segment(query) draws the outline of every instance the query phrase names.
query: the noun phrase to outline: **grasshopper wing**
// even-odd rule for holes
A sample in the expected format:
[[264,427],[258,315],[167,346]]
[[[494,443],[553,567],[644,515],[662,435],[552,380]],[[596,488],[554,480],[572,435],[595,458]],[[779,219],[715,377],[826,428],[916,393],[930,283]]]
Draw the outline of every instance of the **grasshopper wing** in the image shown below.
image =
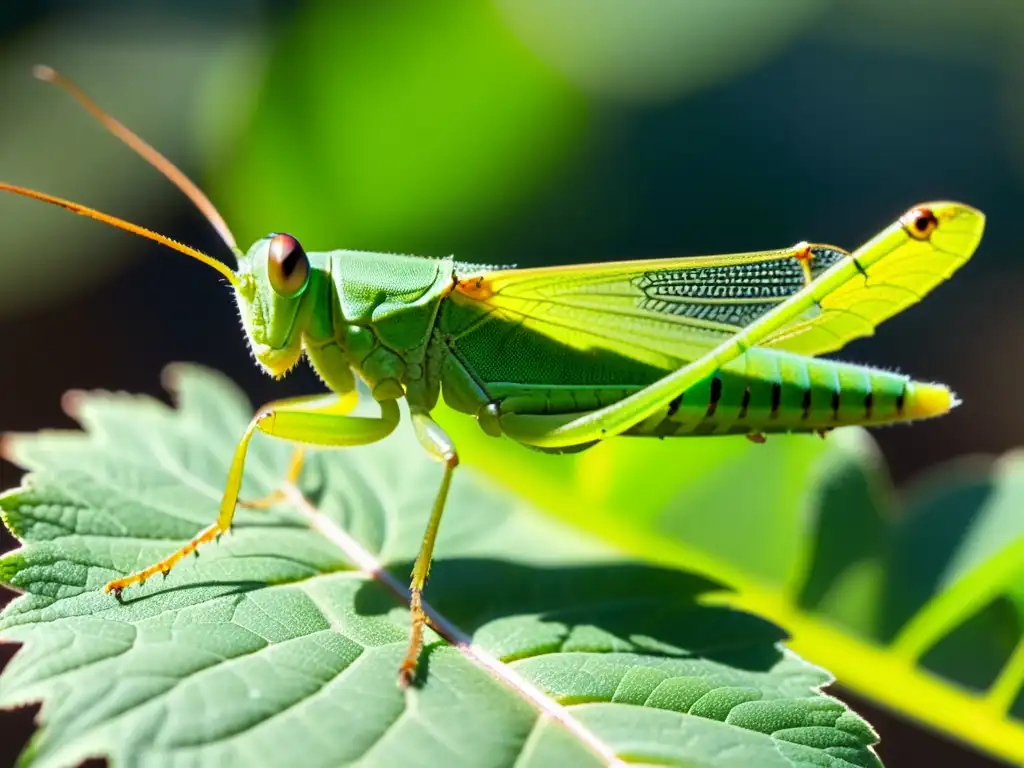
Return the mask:
[[833,351],[855,338],[872,334],[877,324],[917,302],[968,260],[981,240],[985,216],[967,205],[938,201],[913,208],[851,256],[835,246],[801,244],[788,249],[718,256],[661,259],[460,274],[455,297],[487,307],[486,318],[506,320],[579,348],[599,346],[669,369],[697,358],[813,285],[813,290],[787,312],[777,313],[771,327],[763,326],[754,344],[811,356]]
[[457,302],[469,302],[486,311],[480,323],[499,321],[509,330],[524,327],[576,348],[601,347],[669,370],[697,357],[794,295],[811,280],[849,255],[835,246],[802,244],[788,249],[717,256],[660,259],[465,273],[456,265],[458,281],[452,296]]

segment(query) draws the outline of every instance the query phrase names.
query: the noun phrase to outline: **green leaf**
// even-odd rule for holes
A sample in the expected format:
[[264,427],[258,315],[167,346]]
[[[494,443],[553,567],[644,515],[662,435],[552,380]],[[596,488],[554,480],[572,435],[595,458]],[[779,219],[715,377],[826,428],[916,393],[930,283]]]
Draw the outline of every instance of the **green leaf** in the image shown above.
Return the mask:
[[553,515],[652,562],[694,569],[733,588],[725,603],[758,613],[781,625],[791,636],[790,647],[833,672],[841,683],[864,696],[1005,759],[1024,763],[1024,516],[1024,456],[1014,453],[995,462],[967,459],[936,468],[901,494],[894,488],[875,444],[863,429],[841,429],[822,441],[812,436],[771,437],[763,447],[740,439],[657,441],[619,439],[580,454],[555,458],[536,456],[478,434],[473,425],[448,414],[443,421],[460,446],[464,459],[524,494]]
[[[105,580],[158,559],[210,521],[215,512],[235,442],[252,410],[231,385],[205,370],[178,366],[170,379],[179,408],[124,394],[74,394],[66,401],[87,432],[15,436],[6,452],[32,471],[23,486],[0,497],[4,521],[25,545],[0,559],[0,580],[24,593],[0,614],[0,638],[25,644],[0,677],[0,706],[42,701],[41,726],[22,759],[25,764],[72,765],[97,754],[121,763],[219,765],[227,761],[314,765],[598,765],[624,761],[693,766],[876,766],[875,734],[865,722],[819,689],[832,679],[785,648],[779,627],[722,603],[719,585],[691,573],[628,561],[611,548],[534,512],[520,501],[461,472],[454,485],[428,593],[438,613],[422,662],[420,685],[402,693],[395,675],[409,635],[404,584],[440,474],[406,429],[377,446],[312,455],[290,503],[270,511],[240,510],[234,532],[161,579],[125,592],[122,604],[101,591]],[[251,498],[271,492],[285,475],[289,446],[257,437],[252,446],[243,493]]]
[[[493,4],[469,0],[449,0],[441,5],[394,0],[386,4],[308,3],[288,19],[274,39],[251,117],[218,157],[220,168],[209,179],[225,206],[225,214],[245,239],[264,235],[271,228],[298,233],[310,248],[379,249],[387,232],[387,248],[446,256],[465,239],[467,230],[478,231],[530,201],[576,153],[588,122],[585,99],[543,64],[516,37]],[[225,79],[210,103],[233,100],[241,75]]]

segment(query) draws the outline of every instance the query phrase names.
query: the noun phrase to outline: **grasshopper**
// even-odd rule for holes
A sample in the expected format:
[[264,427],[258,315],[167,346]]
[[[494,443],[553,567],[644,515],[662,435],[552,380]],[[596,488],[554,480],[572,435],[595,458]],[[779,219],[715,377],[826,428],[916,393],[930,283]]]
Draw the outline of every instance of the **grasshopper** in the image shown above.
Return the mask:
[[[454,260],[345,250],[306,252],[296,237],[285,233],[268,234],[243,253],[212,202],[166,158],[102,110],[74,84],[51,69],[38,66],[36,76],[61,86],[100,122],[175,183],[205,215],[234,256],[235,268],[153,231],[67,200],[1,182],[0,189],[63,207],[165,245],[215,269],[231,285],[253,355],[268,375],[282,377],[305,356],[331,394],[271,402],[258,409],[236,446],[217,519],[178,550],[143,570],[111,580],[104,589],[114,595],[170,568],[201,545],[228,531],[237,505],[248,445],[256,431],[298,444],[287,476],[294,481],[302,468],[302,446],[346,447],[370,444],[388,436],[400,421],[399,400],[405,398],[418,442],[444,466],[441,481],[410,580],[411,634],[398,677],[404,686],[414,680],[426,619],[421,600],[447,495],[459,457],[455,444],[430,414],[440,398],[457,411],[474,416],[484,431],[545,452],[578,451],[615,436],[676,437],[742,434],[760,443],[768,433],[824,433],[838,426],[902,423],[945,414],[959,402],[948,387],[869,367],[819,359],[915,303],[967,261],[978,246],[984,227],[984,214],[958,202],[934,202],[916,206],[852,253],[832,245],[805,243],[782,249],[738,254],[521,269],[485,267]],[[366,383],[381,412],[375,417],[351,416],[358,400],[356,375]],[[251,504],[273,504],[274,496]]]

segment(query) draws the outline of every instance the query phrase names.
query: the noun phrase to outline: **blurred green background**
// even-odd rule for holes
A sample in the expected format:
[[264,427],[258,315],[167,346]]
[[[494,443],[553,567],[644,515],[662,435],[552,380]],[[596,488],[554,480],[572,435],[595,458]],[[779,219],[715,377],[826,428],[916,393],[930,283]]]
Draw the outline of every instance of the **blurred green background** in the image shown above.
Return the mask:
[[[65,95],[30,78],[30,65],[45,61],[75,79],[110,111],[192,174],[225,215],[242,246],[271,231],[290,231],[311,251],[341,247],[531,265],[779,248],[807,238],[854,248],[915,203],[946,197],[972,203],[989,216],[983,247],[952,283],[839,356],[948,383],[966,402],[944,420],[876,432],[897,481],[955,455],[998,453],[1024,443],[1017,351],[1024,336],[1016,210],[1024,198],[1024,12],[1018,0],[864,0],[842,3],[823,0],[631,0],[447,0],[443,2],[43,2],[0,6],[1,178],[99,207],[221,256],[226,254],[214,232],[167,181],[95,125]],[[256,402],[319,388],[305,368],[278,384],[262,376],[252,362],[223,282],[201,265],[128,235],[30,201],[0,198],[0,336],[4,344],[0,394],[0,430],[72,426],[58,404],[67,388],[121,389],[160,395],[159,372],[169,361],[192,360],[216,367],[241,383]],[[894,766],[931,755],[955,765],[993,765],[852,700],[882,734],[881,756]],[[12,756],[28,734],[30,715],[0,714],[1,730],[18,727],[19,739],[4,739],[0,759]],[[17,484],[20,473],[1,463],[0,489]]]

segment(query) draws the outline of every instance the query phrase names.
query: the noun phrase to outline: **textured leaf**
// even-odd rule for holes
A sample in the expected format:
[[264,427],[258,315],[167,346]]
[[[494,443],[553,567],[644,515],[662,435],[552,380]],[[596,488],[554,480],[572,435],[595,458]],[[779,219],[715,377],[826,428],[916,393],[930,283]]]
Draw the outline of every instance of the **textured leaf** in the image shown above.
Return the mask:
[[823,442],[812,436],[772,437],[764,447],[739,439],[673,441],[615,440],[555,461],[501,445],[455,417],[444,420],[468,461],[523,493],[551,513],[651,561],[694,568],[734,588],[726,603],[766,616],[792,634],[791,647],[830,670],[849,688],[1005,759],[1024,763],[1024,515],[1024,460],[1012,453],[996,462],[967,459],[936,468],[903,494],[896,493],[876,446],[862,429],[840,429]]
[[[116,764],[491,765],[601,765],[616,761],[708,766],[878,766],[871,727],[819,688],[831,678],[784,648],[779,628],[753,615],[714,603],[718,585],[690,573],[629,562],[602,544],[532,512],[521,503],[462,474],[454,486],[428,594],[443,617],[436,626],[453,644],[430,633],[419,686],[403,694],[394,681],[409,631],[402,587],[440,474],[406,430],[375,447],[313,455],[300,481],[306,498],[270,511],[241,510],[234,532],[161,579],[125,593],[122,605],[100,590],[106,580],[164,555],[212,519],[231,453],[251,409],[231,386],[206,371],[177,367],[172,378],[180,409],[128,395],[78,394],[67,401],[87,432],[17,436],[7,450],[33,472],[24,486],[0,497],[5,522],[25,545],[0,560],[0,580],[25,592],[0,615],[0,637],[25,644],[0,677],[0,705],[13,706],[42,699],[41,727],[22,760],[41,765],[74,765],[89,756],[109,756]],[[288,446],[257,438],[253,445],[243,493],[258,497],[278,486],[288,459]]]

